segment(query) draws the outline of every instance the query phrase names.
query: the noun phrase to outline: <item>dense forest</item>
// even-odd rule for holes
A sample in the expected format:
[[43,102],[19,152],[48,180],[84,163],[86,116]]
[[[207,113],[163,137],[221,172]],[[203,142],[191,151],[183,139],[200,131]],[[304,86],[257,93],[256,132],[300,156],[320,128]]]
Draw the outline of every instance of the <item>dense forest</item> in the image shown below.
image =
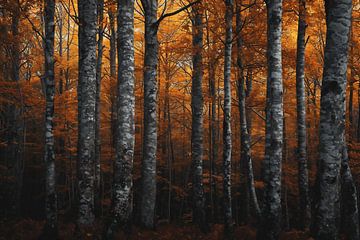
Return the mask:
[[275,240],[280,239],[359,240],[360,154],[360,0],[0,0],[0,239],[242,239]]

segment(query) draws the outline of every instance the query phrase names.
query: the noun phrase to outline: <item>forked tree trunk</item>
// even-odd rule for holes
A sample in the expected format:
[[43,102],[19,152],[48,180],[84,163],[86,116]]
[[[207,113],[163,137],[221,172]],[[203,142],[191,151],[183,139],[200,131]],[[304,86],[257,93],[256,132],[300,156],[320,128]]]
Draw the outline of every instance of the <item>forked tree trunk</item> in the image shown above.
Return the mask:
[[[257,198],[254,180],[254,176],[252,163],[251,150],[251,141],[250,134],[248,128],[246,105],[246,98],[247,92],[250,92],[250,84],[245,83],[244,70],[242,58],[243,57],[242,48],[242,39],[241,30],[242,26],[241,13],[241,2],[237,2],[236,11],[236,23],[237,45],[237,64],[239,72],[238,81],[237,83],[238,87],[239,107],[240,119],[241,143],[241,157],[240,161],[245,165],[246,176],[247,190],[249,198],[248,200],[250,204],[251,204],[255,211],[255,216],[259,221],[261,213]],[[247,85],[248,89],[245,90],[245,84]],[[245,212],[250,213],[250,208]]]

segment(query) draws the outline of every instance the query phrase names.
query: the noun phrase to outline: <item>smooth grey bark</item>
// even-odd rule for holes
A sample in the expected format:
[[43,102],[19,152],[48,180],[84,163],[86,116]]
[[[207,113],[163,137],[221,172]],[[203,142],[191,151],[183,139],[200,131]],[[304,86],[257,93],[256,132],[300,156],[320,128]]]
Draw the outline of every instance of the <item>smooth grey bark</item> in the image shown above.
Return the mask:
[[264,171],[264,202],[262,212],[262,217],[259,231],[256,239],[278,239],[281,227],[281,168],[283,141],[283,95],[282,72],[281,35],[282,37],[282,0],[268,0],[266,2],[267,6],[268,36],[267,51],[268,70],[267,89],[266,114],[266,135]]
[[225,18],[226,29],[225,44],[224,71],[224,105],[223,109],[224,113],[223,128],[223,180],[224,202],[223,201],[224,209],[224,221],[225,227],[224,231],[227,238],[232,238],[234,225],[232,217],[231,185],[231,154],[232,148],[231,115],[231,63],[232,41],[233,34],[232,33],[233,4],[233,0],[225,0],[226,9]]
[[96,91],[95,114],[95,144],[94,167],[94,199],[95,209],[96,213],[101,213],[101,167],[100,163],[101,157],[101,132],[100,134],[101,126],[101,88],[102,72],[103,50],[103,42],[104,30],[103,26],[104,10],[104,0],[97,0],[98,20],[98,30],[97,51],[96,74]]
[[342,151],[341,174],[341,206],[343,209],[343,217],[344,221],[345,233],[349,239],[354,240],[360,240],[359,231],[359,218],[358,205],[357,190],[354,182],[349,164],[349,160],[348,151],[345,138],[344,139],[344,145]]
[[55,0],[46,0],[45,3],[44,19],[45,25],[44,48],[45,62],[45,78],[44,76],[45,84],[46,101],[45,114],[45,153],[44,158],[46,171],[45,178],[46,193],[45,202],[45,210],[46,222],[44,230],[44,234],[48,237],[56,238],[57,232],[57,203],[56,182],[54,136],[53,130],[54,122],[53,123],[54,114],[55,81],[54,74],[54,47],[55,25],[54,17],[55,11]]
[[145,13],[145,51],[143,76],[144,78],[144,121],[143,144],[142,178],[141,201],[141,222],[144,227],[149,228],[154,228],[156,195],[156,160],[157,138],[157,76],[158,54],[158,50],[159,46],[157,34],[158,29],[157,18],[157,14],[158,4],[157,0],[141,0]]
[[[243,62],[242,59],[243,55],[242,50],[242,39],[241,30],[242,26],[241,11],[241,2],[237,2],[236,7],[236,23],[237,45],[237,65],[239,73],[238,78],[237,87],[238,85],[239,109],[240,118],[241,144],[241,156],[240,161],[245,165],[247,189],[246,191],[248,192],[247,196],[249,196],[251,204],[255,211],[255,217],[260,221],[261,211],[258,202],[256,193],[251,153],[251,140],[248,128],[247,118],[246,103],[246,96],[250,93],[251,88],[245,89],[245,84],[250,87],[250,84],[246,84],[245,82]],[[250,213],[250,208],[245,212]]]
[[203,47],[203,16],[201,6],[197,5],[192,8],[192,42],[193,52],[192,61],[193,67],[191,97],[192,119],[191,145],[192,143],[191,151],[193,172],[193,196],[194,200],[193,213],[193,219],[199,226],[202,231],[206,231],[205,199],[204,195],[203,178],[203,97],[202,90],[203,68],[203,59],[202,55]]
[[320,131],[319,158],[317,176],[318,192],[318,198],[315,207],[315,235],[316,239],[338,239],[338,232],[340,216],[340,172],[343,155],[345,123],[345,112],[346,80],[348,56],[348,52],[349,34],[351,22],[352,4],[352,0],[325,0],[326,22],[327,28],[322,87],[321,86]]
[[97,0],[78,0],[79,32],[79,71],[78,94],[78,175],[79,205],[78,224],[83,225],[89,225],[93,223],[94,219],[94,165],[95,143],[95,123],[96,113],[95,109],[96,101],[96,50],[97,44],[96,40],[97,28]]
[[306,135],[307,131],[306,126],[306,109],[305,84],[304,80],[305,76],[305,43],[306,21],[306,0],[299,0],[299,17],[298,24],[297,47],[296,72],[296,88],[297,110],[297,149],[298,171],[299,204],[299,210],[300,216],[299,227],[304,230],[308,227],[310,219],[310,212],[309,193],[308,180],[307,157],[307,142]]
[[118,224],[125,224],[129,223],[132,213],[132,189],[133,185],[132,176],[135,136],[135,97],[134,92],[135,80],[134,71],[135,67],[134,60],[134,0],[118,0],[118,30],[117,34],[118,46],[118,83],[117,91],[118,96],[117,107],[118,124],[117,122],[116,157],[114,168],[114,173],[112,195],[112,210],[113,218],[107,234],[108,238],[113,236],[114,231]]

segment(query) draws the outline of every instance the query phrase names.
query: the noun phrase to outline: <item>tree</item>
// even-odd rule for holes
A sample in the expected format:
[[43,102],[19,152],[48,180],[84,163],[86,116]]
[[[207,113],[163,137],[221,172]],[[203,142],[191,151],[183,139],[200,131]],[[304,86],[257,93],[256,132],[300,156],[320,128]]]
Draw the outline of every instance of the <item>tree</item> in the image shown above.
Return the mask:
[[157,75],[158,53],[159,44],[158,43],[157,32],[158,28],[157,15],[158,4],[157,0],[142,0],[142,5],[145,12],[145,45],[144,68],[143,72],[144,76],[144,123],[143,150],[142,173],[141,207],[141,222],[145,227],[150,228],[154,227],[156,193],[156,160],[157,138]]
[[79,40],[79,70],[78,93],[78,179],[79,201],[79,208],[78,221],[79,225],[89,225],[93,223],[94,219],[94,165],[95,143],[95,125],[96,85],[96,53],[97,13],[97,0],[79,0],[78,5],[79,31],[78,42]]
[[308,177],[306,143],[307,143],[306,136],[306,111],[305,84],[304,80],[305,76],[305,42],[306,20],[306,0],[299,0],[299,10],[298,31],[297,42],[296,77],[296,85],[297,107],[297,133],[298,143],[297,147],[298,169],[298,182],[299,192],[300,224],[300,228],[304,229],[308,226],[310,218],[309,190],[308,187]]
[[267,60],[268,66],[266,106],[266,134],[264,172],[264,179],[265,183],[264,194],[264,203],[262,211],[262,216],[260,228],[257,237],[259,239],[278,239],[281,227],[281,169],[283,137],[283,94],[282,71],[281,37],[282,35],[282,0],[266,0],[267,8],[268,33],[267,36],[268,40],[267,47]]
[[[254,181],[254,177],[251,154],[251,139],[248,127],[247,119],[246,102],[246,97],[249,93],[251,89],[249,85],[246,86],[248,87],[245,91],[245,82],[243,60],[242,61],[243,56],[242,47],[243,42],[241,34],[242,25],[241,12],[241,1],[237,1],[236,6],[236,23],[237,45],[237,65],[239,73],[238,74],[238,79],[237,83],[238,87],[239,109],[240,117],[241,145],[241,157],[240,161],[245,165],[247,189],[248,194],[247,194],[250,198],[251,203],[254,208],[256,218],[260,219],[261,211],[258,203]],[[247,209],[247,214],[251,210]],[[248,82],[252,80],[247,79]],[[247,76],[248,79],[250,76]]]
[[226,9],[225,18],[226,29],[225,44],[224,72],[224,105],[223,136],[223,170],[224,208],[224,215],[225,233],[229,239],[231,238],[233,233],[232,206],[231,197],[231,158],[232,144],[231,137],[232,139],[231,126],[231,63],[232,41],[233,36],[232,31],[233,5],[233,0],[225,0]]
[[175,15],[199,2],[197,1],[193,2],[173,12],[167,13],[165,14],[166,7],[159,19],[157,18],[158,2],[157,0],[141,0],[142,6],[144,11],[145,23],[145,50],[143,76],[144,80],[144,120],[143,143],[142,177],[141,192],[141,222],[144,227],[149,228],[154,228],[155,207],[156,197],[156,162],[157,140],[157,77],[158,55],[159,46],[157,33],[161,21],[168,17]]
[[343,155],[345,123],[345,113],[346,77],[347,71],[349,35],[351,22],[352,4],[351,0],[329,0],[325,1],[326,23],[327,28],[324,58],[323,78],[321,90],[320,115],[320,135],[319,158],[317,176],[318,198],[316,203],[315,216],[315,235],[317,239],[338,239],[338,231],[340,208],[340,172]]
[[116,158],[114,166],[114,171],[112,199],[112,211],[113,217],[112,222],[108,231],[108,238],[113,237],[113,233],[119,223],[128,224],[132,214],[132,174],[135,138],[135,123],[134,119],[135,109],[135,102],[134,87],[135,83],[134,72],[135,67],[134,62],[134,0],[118,0],[118,33],[117,37],[118,41],[118,92],[117,112],[118,120],[116,146]]
[[44,19],[45,25],[44,50],[45,68],[45,95],[46,99],[45,118],[45,154],[44,156],[46,171],[45,177],[46,181],[46,192],[45,203],[46,223],[44,233],[48,238],[56,238],[57,232],[57,205],[56,182],[55,162],[54,133],[53,129],[54,125],[53,119],[54,117],[54,105],[55,89],[54,66],[54,46],[55,24],[54,18],[55,10],[55,0],[46,0],[45,3]]
[[193,57],[192,61],[193,65],[191,97],[192,117],[192,133],[191,137],[192,149],[191,147],[192,155],[193,179],[193,193],[194,199],[193,216],[195,221],[200,227],[205,232],[207,227],[206,225],[205,204],[203,182],[203,108],[202,84],[203,72],[202,58],[203,44],[203,17],[202,10],[200,5],[197,5],[192,8],[192,31]]
[[104,31],[103,27],[104,9],[104,0],[98,0],[97,4],[98,16],[98,34],[97,47],[98,55],[97,53],[96,72],[96,91],[95,114],[95,144],[94,167],[94,176],[95,174],[94,183],[94,192],[95,190],[94,199],[96,213],[101,211],[101,191],[100,187],[101,181],[101,167],[100,163],[101,157],[101,137],[100,133],[101,127],[101,110],[100,112],[101,100],[100,98],[101,94],[101,83],[102,75],[103,53],[103,39]]

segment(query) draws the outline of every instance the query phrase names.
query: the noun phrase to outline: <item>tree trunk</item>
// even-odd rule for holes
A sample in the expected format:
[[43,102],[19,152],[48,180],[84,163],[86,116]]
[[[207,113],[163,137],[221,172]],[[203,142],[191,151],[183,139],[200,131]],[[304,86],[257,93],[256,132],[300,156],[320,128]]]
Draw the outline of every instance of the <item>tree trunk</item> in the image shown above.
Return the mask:
[[96,91],[95,114],[95,143],[94,176],[94,196],[95,212],[100,215],[101,211],[101,168],[100,164],[101,156],[101,132],[100,134],[101,126],[101,112],[100,108],[101,104],[101,84],[102,72],[103,50],[103,37],[104,33],[103,24],[104,0],[98,0],[97,6],[98,14],[98,30],[97,51],[98,51],[96,67]]
[[232,206],[231,195],[231,153],[232,149],[231,116],[231,61],[232,39],[232,29],[233,7],[233,0],[225,0],[226,7],[225,20],[226,27],[225,48],[224,71],[224,110],[223,133],[223,170],[224,208],[224,212],[225,236],[232,239],[233,231]]
[[54,47],[55,25],[54,17],[55,11],[55,0],[47,0],[45,3],[44,19],[45,23],[45,37],[44,41],[45,67],[46,101],[45,116],[45,156],[44,156],[46,171],[45,179],[46,185],[45,210],[46,222],[44,233],[48,238],[56,238],[57,234],[57,204],[56,183],[55,160],[54,137],[53,129],[55,87],[54,68]]
[[143,145],[142,178],[141,201],[141,224],[147,228],[154,228],[156,195],[156,162],[157,140],[157,76],[158,54],[159,45],[157,35],[158,26],[157,23],[157,14],[158,4],[157,0],[142,0],[142,4],[145,11],[145,47],[144,68],[143,72],[144,76],[144,122]]
[[299,198],[299,208],[300,218],[299,227],[303,230],[307,228],[309,224],[310,216],[309,191],[308,186],[307,151],[306,142],[307,144],[306,135],[306,108],[305,85],[304,81],[305,75],[305,42],[306,20],[306,0],[299,0],[299,13],[298,28],[297,45],[296,80],[297,113],[297,140],[298,176]]
[[340,207],[340,173],[344,143],[345,119],[346,73],[348,57],[348,47],[350,26],[351,22],[352,0],[334,0],[325,2],[326,20],[327,28],[325,54],[324,62],[323,79],[321,91],[320,133],[319,160],[318,164],[317,181],[319,189],[318,200],[316,203],[315,222],[315,233],[316,239],[338,239],[338,234]]
[[199,226],[202,231],[207,231],[206,226],[205,203],[203,181],[203,99],[202,88],[203,68],[202,64],[203,32],[203,15],[200,5],[192,7],[192,13],[193,17],[192,22],[193,27],[192,34],[193,54],[192,58],[193,66],[191,98],[192,116],[192,126],[191,143],[193,175],[193,195],[194,201],[193,216],[194,220]]
[[108,230],[108,238],[112,236],[116,227],[119,223],[126,224],[130,222],[132,211],[132,186],[133,188],[132,175],[134,150],[135,136],[135,99],[134,90],[135,82],[134,71],[135,67],[134,62],[134,0],[118,0],[118,63],[118,91],[117,114],[118,118],[116,146],[116,158],[114,166],[114,177],[112,198],[113,216],[112,224]]
[[79,72],[78,95],[78,130],[79,134],[78,141],[78,178],[79,200],[79,208],[78,221],[79,225],[89,225],[93,223],[94,219],[94,165],[95,143],[95,120],[96,114],[95,110],[96,100],[96,48],[97,18],[97,0],[78,0],[79,34]]
[[109,14],[110,28],[110,73],[111,83],[110,81],[111,87],[110,91],[111,109],[111,133],[112,141],[111,141],[114,147],[115,147],[116,143],[117,135],[116,136],[117,116],[117,112],[116,101],[117,97],[116,88],[116,51],[117,53],[116,46],[116,40],[115,19],[115,14],[113,9],[109,9],[108,16]]
[[359,219],[358,206],[357,191],[352,175],[349,164],[349,160],[348,151],[344,136],[344,144],[342,152],[341,173],[341,197],[343,212],[344,225],[346,229],[346,234],[350,240],[360,240],[359,231]]
[[267,54],[268,68],[266,114],[266,134],[264,176],[265,185],[264,192],[264,203],[262,213],[262,221],[257,239],[278,239],[281,227],[281,169],[283,137],[283,96],[282,73],[281,34],[282,36],[282,0],[267,0],[268,37]]
[[[238,2],[236,8],[236,21],[237,43],[237,64],[239,72],[237,85],[238,84],[239,110],[240,115],[241,147],[241,156],[240,160],[245,166],[246,175],[247,181],[246,180],[248,194],[246,195],[250,197],[251,204],[255,211],[255,216],[259,221],[261,213],[257,198],[254,181],[254,176],[252,163],[251,152],[251,140],[250,135],[248,129],[247,119],[246,102],[246,96],[250,91],[249,87],[246,94],[245,88],[244,69],[242,59],[242,41],[241,30],[242,26],[241,13],[241,2]],[[245,212],[250,213],[250,208]],[[251,84],[247,84],[248,88]]]

